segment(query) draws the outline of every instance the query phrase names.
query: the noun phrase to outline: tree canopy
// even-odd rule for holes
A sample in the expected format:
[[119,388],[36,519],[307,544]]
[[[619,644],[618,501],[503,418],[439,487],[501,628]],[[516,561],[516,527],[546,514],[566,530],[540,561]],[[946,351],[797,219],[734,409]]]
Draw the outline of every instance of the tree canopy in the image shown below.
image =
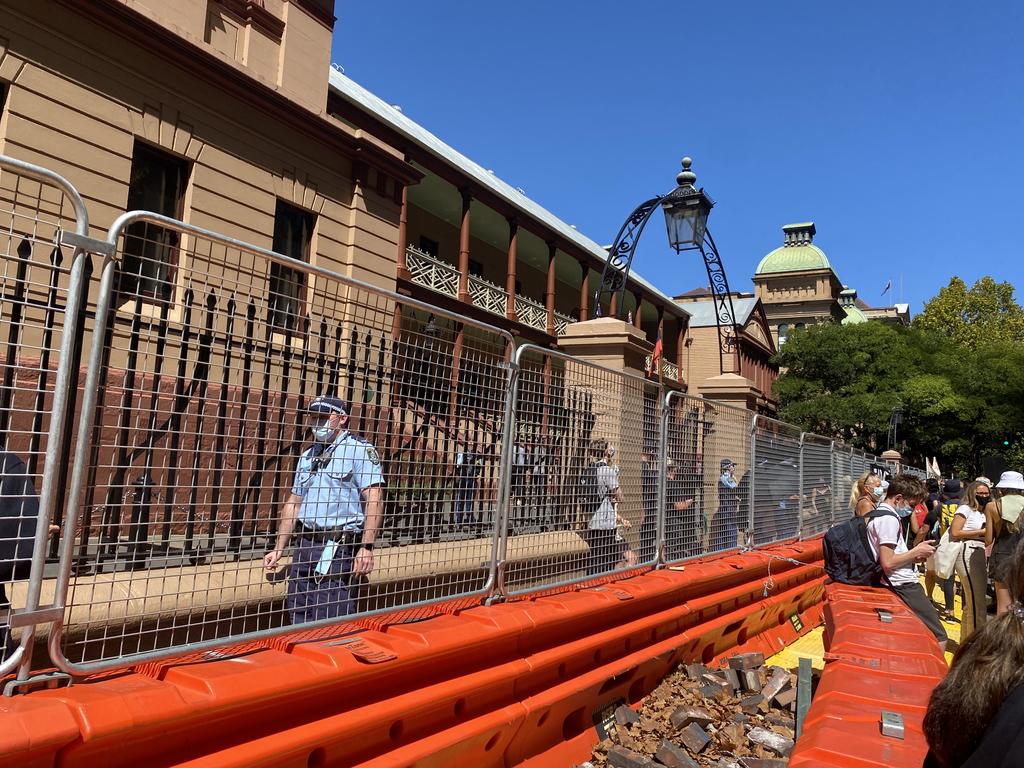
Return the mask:
[[775,360],[784,371],[775,385],[781,417],[815,433],[840,438],[867,450],[885,450],[891,412],[899,405],[905,413],[897,437],[909,459],[921,466],[925,456],[939,456],[940,463],[965,475],[978,472],[986,455],[1004,455],[1012,465],[1024,450],[1024,310],[1013,300],[1013,286],[985,277],[969,289],[956,277],[932,299],[910,329],[874,322],[849,325],[826,324],[791,333]]

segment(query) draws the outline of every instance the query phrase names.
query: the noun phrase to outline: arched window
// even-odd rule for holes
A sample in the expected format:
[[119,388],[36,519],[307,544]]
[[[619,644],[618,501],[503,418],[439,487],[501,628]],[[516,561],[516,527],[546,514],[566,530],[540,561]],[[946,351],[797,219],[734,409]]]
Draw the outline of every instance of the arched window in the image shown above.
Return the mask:
[[784,343],[788,335],[789,328],[788,324],[783,323],[778,326],[778,337],[780,345]]

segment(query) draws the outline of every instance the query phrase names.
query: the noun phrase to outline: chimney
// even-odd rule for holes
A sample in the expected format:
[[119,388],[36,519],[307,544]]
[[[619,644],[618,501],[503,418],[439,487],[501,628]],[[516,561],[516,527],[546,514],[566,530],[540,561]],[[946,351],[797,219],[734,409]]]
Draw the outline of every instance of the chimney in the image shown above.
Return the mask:
[[839,296],[839,305],[845,308],[850,308],[856,306],[857,294],[856,289],[850,288],[845,285]]
[[786,247],[806,245],[811,243],[816,232],[815,226],[813,222],[789,224],[783,226],[784,238],[784,246]]

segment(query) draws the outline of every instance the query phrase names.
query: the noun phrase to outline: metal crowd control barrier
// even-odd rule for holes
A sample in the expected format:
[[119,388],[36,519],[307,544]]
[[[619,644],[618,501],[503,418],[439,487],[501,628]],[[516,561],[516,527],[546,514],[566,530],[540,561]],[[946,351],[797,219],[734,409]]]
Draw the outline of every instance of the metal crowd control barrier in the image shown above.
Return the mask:
[[[530,344],[515,348],[511,335],[491,326],[222,235],[143,211],[120,216],[103,241],[91,239],[84,203],[68,182],[43,168],[0,157],[0,344],[4,344],[0,402],[3,472],[0,494],[0,673],[28,678],[37,631],[51,622],[50,657],[66,673],[89,674],[307,628],[309,637],[338,632],[345,621],[400,609],[406,619],[428,616],[437,602],[461,605],[582,585],[705,554],[819,534],[847,514],[849,489],[878,457],[744,410],[663,389],[653,381]],[[366,491],[369,526],[378,528],[373,572],[323,593],[322,612],[304,616],[288,607],[289,559],[263,561],[276,548],[285,502],[293,498],[297,462],[311,446],[306,409],[317,394],[349,401],[354,469],[334,480]],[[343,521],[326,519],[314,537],[341,536]],[[104,256],[100,281],[91,280],[88,252]],[[310,472],[332,471],[329,457],[309,455]],[[379,472],[385,488],[379,506],[372,491]],[[48,535],[51,521],[64,531],[59,540]],[[76,375],[87,358],[85,383]]]
[[[243,242],[154,214],[133,211],[118,218],[107,237],[118,253],[104,264],[94,336],[68,503],[68,525],[79,533],[62,541],[58,594],[68,590],[62,625],[50,640],[52,658],[72,673],[94,672],[292,629],[288,621],[314,627],[392,609],[485,595],[493,585],[506,394],[510,388],[512,337],[502,331]],[[320,508],[314,521],[326,533],[306,533],[307,547],[292,547],[292,558],[310,557],[304,583],[292,578],[287,559],[265,566],[264,555],[282,544],[276,540],[286,502],[303,495],[312,475],[327,471],[339,496],[361,492],[366,499],[366,527],[380,529],[370,578],[344,580],[359,547],[359,520],[333,518]],[[309,452],[310,472],[297,476],[297,462],[312,445],[306,408],[320,394],[350,402],[349,429],[360,438]],[[286,592],[297,595],[325,577],[332,586],[311,599],[317,605],[282,607]],[[315,573],[316,557],[327,540],[339,540],[342,551],[324,577]],[[385,489],[379,507],[372,502],[382,477]],[[358,537],[346,545],[344,527]]]
[[669,392],[665,404],[666,442],[664,560],[669,563],[701,555],[732,550],[745,545],[748,526],[751,483],[750,448],[752,415],[749,411],[677,392]]
[[756,416],[753,436],[755,461],[753,468],[754,477],[753,510],[753,545],[760,545],[796,537],[799,533],[801,501],[800,465],[800,444],[801,432],[797,427],[759,415]]
[[833,440],[813,434],[806,433],[801,436],[801,510],[800,533],[803,538],[812,537],[825,531],[833,524],[835,517],[834,504],[836,493],[832,477],[832,462]]
[[[89,218],[82,198],[66,179],[46,169],[5,156],[0,158],[0,257],[3,261],[0,291],[0,342],[3,352],[0,392],[0,475],[0,676],[18,667],[20,678],[29,675],[36,625],[53,620],[53,612],[40,608],[50,523],[61,524],[56,502],[64,495],[66,452],[70,439],[78,367],[77,360],[90,265],[83,245],[89,245]],[[11,630],[21,633],[16,641]]]
[[661,434],[662,391],[659,385],[640,376],[586,362],[566,354],[527,344],[516,350],[517,377],[512,396],[514,411],[511,484],[501,558],[502,565],[501,594],[512,596],[605,577],[615,572],[656,562],[659,470],[662,455]]

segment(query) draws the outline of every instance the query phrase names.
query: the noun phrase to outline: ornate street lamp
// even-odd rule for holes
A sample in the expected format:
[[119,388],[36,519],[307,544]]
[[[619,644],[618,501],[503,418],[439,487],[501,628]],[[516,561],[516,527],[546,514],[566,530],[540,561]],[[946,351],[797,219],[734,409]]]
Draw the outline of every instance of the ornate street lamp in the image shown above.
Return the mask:
[[719,338],[720,372],[725,372],[724,355],[732,350],[735,315],[726,275],[719,253],[707,228],[707,218],[715,202],[702,189],[695,188],[696,175],[691,171],[692,160],[685,156],[682,161],[682,171],[676,176],[677,186],[668,194],[650,199],[638,206],[621,227],[613,244],[609,249],[601,281],[594,296],[595,316],[600,316],[602,298],[606,295],[618,294],[618,316],[622,314],[626,283],[637,242],[653,212],[660,206],[664,212],[669,245],[678,253],[689,250],[699,250],[704,260],[715,309],[715,315]]

